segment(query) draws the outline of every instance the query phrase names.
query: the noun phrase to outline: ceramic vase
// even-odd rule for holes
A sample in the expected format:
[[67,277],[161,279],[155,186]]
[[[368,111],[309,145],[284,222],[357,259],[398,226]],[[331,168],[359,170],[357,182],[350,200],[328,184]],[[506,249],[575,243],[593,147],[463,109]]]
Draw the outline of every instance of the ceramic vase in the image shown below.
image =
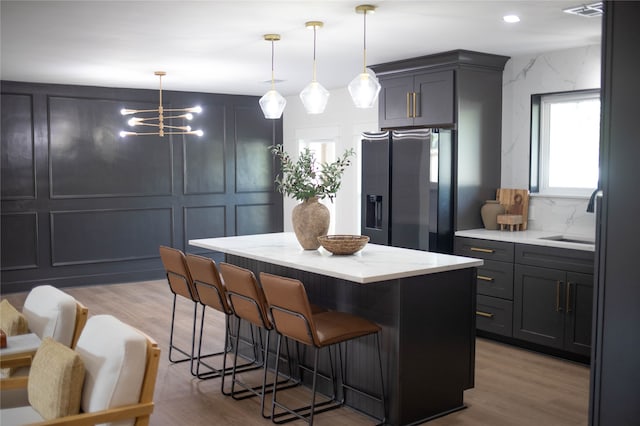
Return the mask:
[[319,202],[317,197],[312,197],[295,206],[292,212],[292,222],[295,235],[302,248],[306,250],[317,250],[320,246],[317,237],[327,235],[330,222],[330,213],[328,208]]
[[499,229],[497,222],[497,215],[505,213],[505,208],[496,200],[486,200],[485,204],[481,208],[481,215],[482,219],[485,229],[490,230],[495,230]]

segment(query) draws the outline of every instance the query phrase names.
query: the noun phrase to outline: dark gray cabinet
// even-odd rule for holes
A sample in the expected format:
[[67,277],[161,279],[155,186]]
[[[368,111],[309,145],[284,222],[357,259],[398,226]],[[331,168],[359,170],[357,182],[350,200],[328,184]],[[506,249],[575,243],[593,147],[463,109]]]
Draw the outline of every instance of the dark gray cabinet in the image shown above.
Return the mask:
[[455,254],[484,259],[484,265],[477,268],[477,290],[476,327],[480,330],[584,356],[590,356],[592,317],[594,252],[462,237],[455,237]]
[[515,264],[513,336],[520,339],[588,356],[590,352],[593,290],[593,275]]
[[484,265],[477,268],[477,292],[476,325],[477,329],[509,337],[512,337],[513,287],[513,273],[514,243],[456,237],[454,247],[455,254],[468,257],[472,257],[484,259]]
[[635,253],[640,231],[640,222],[629,219],[629,212],[640,212],[640,198],[629,194],[637,194],[640,171],[637,160],[640,156],[637,107],[640,84],[638,73],[640,66],[638,22],[640,18],[640,2],[604,1],[602,55],[602,110],[600,160],[600,179],[603,196],[597,207],[596,241],[597,259],[595,289],[596,299],[592,358],[589,424],[593,426],[626,425],[637,425],[640,418],[640,405],[638,401],[638,384],[640,380],[640,288],[638,276],[638,265]]
[[435,72],[426,72],[399,77],[389,76],[380,78],[381,90],[379,105],[379,124],[381,128],[389,128],[411,126],[440,127],[454,125],[454,70]]
[[523,244],[515,244],[513,337],[586,356],[590,356],[593,293],[593,281],[594,253],[589,251],[574,250]]

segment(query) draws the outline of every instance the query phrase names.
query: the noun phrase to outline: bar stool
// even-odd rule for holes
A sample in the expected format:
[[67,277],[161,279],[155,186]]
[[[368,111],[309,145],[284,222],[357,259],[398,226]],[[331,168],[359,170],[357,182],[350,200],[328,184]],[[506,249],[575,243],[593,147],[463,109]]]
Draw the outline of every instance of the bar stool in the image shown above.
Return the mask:
[[[206,379],[218,377],[223,377],[221,388],[224,394],[224,376],[232,373],[232,367],[226,367],[226,357],[230,349],[230,330],[229,317],[234,313],[228,301],[227,291],[214,261],[209,258],[188,253],[185,258],[188,269],[192,279],[195,292],[199,301],[203,305],[196,365],[196,376],[201,379]],[[212,353],[207,356],[224,356],[222,369],[217,368],[201,360],[201,355],[204,327],[205,306],[207,306],[224,314],[225,322],[224,347],[222,351]],[[239,366],[240,370],[245,372],[247,368],[258,369],[254,365],[257,356],[252,362]],[[201,365],[210,370],[203,373],[199,372]],[[251,345],[255,346],[255,341],[252,337]],[[236,347],[239,342],[236,338]]]
[[[195,353],[195,346],[197,323],[197,315],[199,300],[186,261],[184,253],[180,250],[173,248],[164,246],[160,246],[159,250],[162,262],[165,269],[168,283],[173,296],[168,357],[170,363],[175,363],[190,362],[190,371],[193,376],[197,376],[197,372],[194,369],[194,360],[211,356],[215,354],[200,355]],[[193,313],[191,337],[191,348],[187,349],[177,346],[174,342],[175,320],[177,295],[193,303]],[[183,355],[184,358],[174,359],[173,354],[173,350]],[[205,305],[202,306],[202,313],[201,328],[202,328]]]
[[[278,276],[262,272],[260,278],[275,328],[278,332],[277,357],[281,346],[281,338],[285,336],[314,349],[311,405],[293,409],[277,401],[277,390],[274,385],[271,418],[274,423],[283,423],[298,419],[306,420],[311,426],[315,414],[343,406],[345,389],[350,389],[381,403],[384,414],[386,411],[379,335],[381,327],[368,320],[348,313],[332,311],[313,313],[303,284],[298,280]],[[336,400],[335,379],[332,378],[334,394],[331,400],[316,404],[316,392],[318,372],[318,358],[319,350],[326,347],[331,355],[331,347],[366,335],[375,335],[380,372],[381,396],[372,395],[346,383],[346,374],[342,374],[342,400]],[[341,351],[338,346],[340,372],[343,373]],[[276,407],[285,411],[277,414],[275,412]],[[379,421],[384,424],[385,416]],[[278,366],[276,362],[276,376],[278,373]],[[284,418],[288,413],[289,417]]]
[[[263,291],[256,279],[254,274],[250,270],[226,263],[221,262],[219,268],[227,289],[227,293],[234,313],[238,319],[235,334],[236,342],[239,337],[240,323],[244,320],[266,332],[265,342],[262,346],[262,361],[259,367],[263,369],[262,385],[258,386],[251,386],[242,381],[236,374],[243,371],[237,369],[238,344],[236,343],[234,353],[231,391],[230,395],[236,399],[242,399],[255,396],[260,397],[261,413],[264,418],[269,418],[264,411],[264,400],[265,394],[271,392],[274,385],[281,389],[298,385],[297,381],[291,383],[291,374],[283,380],[279,380],[277,373],[273,383],[267,383],[267,376],[271,331],[274,330],[273,324],[268,315],[268,308]],[[240,386],[243,390],[235,391],[235,384]],[[289,363],[289,373],[291,373],[291,367]],[[280,359],[276,358],[276,365]],[[287,360],[291,359],[288,355]]]

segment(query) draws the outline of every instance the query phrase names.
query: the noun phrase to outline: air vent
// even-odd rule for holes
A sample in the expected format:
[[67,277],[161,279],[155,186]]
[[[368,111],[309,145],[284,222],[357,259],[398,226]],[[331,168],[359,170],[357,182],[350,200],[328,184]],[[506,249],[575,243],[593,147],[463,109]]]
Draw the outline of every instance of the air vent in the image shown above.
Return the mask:
[[582,5],[562,10],[566,13],[577,15],[585,17],[595,17],[602,16],[603,12],[603,2],[599,2],[586,5]]

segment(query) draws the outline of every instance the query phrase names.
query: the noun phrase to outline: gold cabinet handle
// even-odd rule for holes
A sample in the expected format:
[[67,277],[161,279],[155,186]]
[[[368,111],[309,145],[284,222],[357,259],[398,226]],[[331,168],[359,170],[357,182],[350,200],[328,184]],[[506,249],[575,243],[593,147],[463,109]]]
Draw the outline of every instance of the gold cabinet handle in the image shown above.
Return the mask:
[[556,312],[558,312],[562,311],[562,309],[560,305],[560,293],[561,281],[556,281]]
[[477,275],[477,279],[479,280],[491,282],[494,282],[494,278],[492,277],[485,276],[481,275]]
[[493,313],[489,313],[480,311],[476,311],[476,315],[479,316],[487,318],[493,318],[494,316],[494,314]]
[[413,116],[414,118],[418,117],[417,113],[416,102],[417,95],[416,92],[414,92],[412,93],[413,101]]
[[474,247],[471,247],[470,250],[472,251],[486,253],[494,253],[495,251],[496,250],[490,249]]
[[407,118],[411,118],[412,117],[410,109],[410,97],[411,93],[407,91],[406,96],[406,104]]
[[571,312],[571,305],[570,301],[571,293],[571,282],[567,281],[566,294],[566,311],[567,313]]

